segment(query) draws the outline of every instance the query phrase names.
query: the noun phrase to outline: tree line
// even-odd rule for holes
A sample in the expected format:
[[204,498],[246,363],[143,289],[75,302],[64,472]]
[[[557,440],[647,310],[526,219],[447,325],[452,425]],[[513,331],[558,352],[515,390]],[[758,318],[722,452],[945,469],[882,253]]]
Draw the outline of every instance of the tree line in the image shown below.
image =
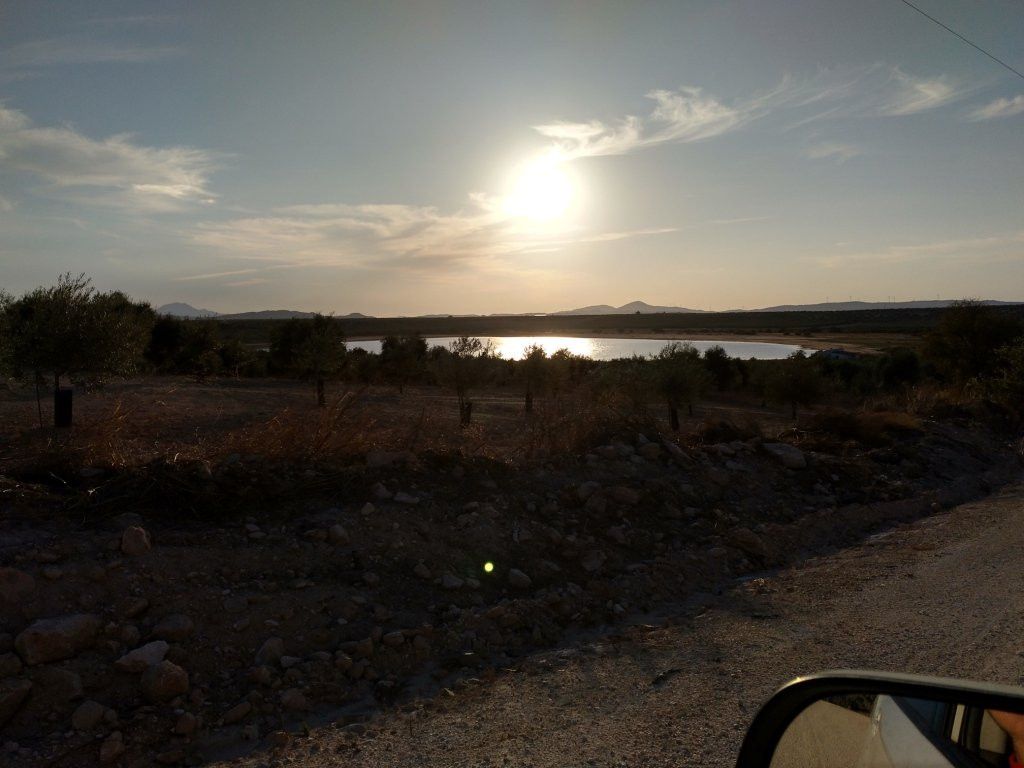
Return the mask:
[[531,414],[539,397],[554,401],[583,387],[596,401],[631,414],[645,414],[652,403],[661,403],[672,429],[679,429],[681,411],[693,412],[694,404],[709,391],[746,393],[789,408],[793,415],[831,393],[842,392],[862,399],[929,381],[968,390],[1003,403],[1019,414],[1024,410],[1024,330],[1015,316],[996,312],[978,302],[964,299],[944,310],[918,350],[903,348],[869,356],[797,353],[784,360],[743,360],[729,357],[719,345],[701,353],[685,343],[669,342],[657,355],[599,362],[559,349],[550,353],[537,344],[526,348],[520,361],[504,360],[483,340],[463,336],[445,347],[431,346],[416,333],[383,338],[379,354],[346,347],[342,321],[327,315],[288,320],[274,327],[268,347],[252,347],[231,336],[225,323],[210,319],[184,319],[158,314],[146,303],[133,301],[121,291],[99,292],[85,275],[64,274],[53,287],[41,287],[16,298],[0,290],[0,373],[35,384],[41,425],[43,392],[52,391],[56,400],[65,383],[94,386],[113,376],[124,377],[142,373],[188,375],[202,381],[215,376],[286,376],[311,381],[319,405],[325,405],[327,382],[337,380],[395,385],[400,393],[409,385],[443,386],[455,394],[461,425],[472,423],[474,393],[485,387],[514,388],[522,395],[524,413]]

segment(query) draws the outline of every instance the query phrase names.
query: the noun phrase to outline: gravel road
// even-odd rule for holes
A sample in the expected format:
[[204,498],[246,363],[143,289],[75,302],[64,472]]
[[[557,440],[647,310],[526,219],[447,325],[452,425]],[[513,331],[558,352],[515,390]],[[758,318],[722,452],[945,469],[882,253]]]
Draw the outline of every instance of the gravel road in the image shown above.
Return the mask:
[[775,687],[794,676],[829,668],[857,667],[916,672],[1016,684],[1024,683],[1024,487],[1017,484],[989,497],[875,536],[855,547],[809,560],[783,571],[728,584],[720,595],[701,595],[632,626],[578,637],[564,648],[530,656],[510,669],[487,670],[455,691],[443,691],[363,723],[337,723],[313,730],[306,736],[278,737],[278,746],[231,762],[243,766],[604,766],[731,766],[750,718]]

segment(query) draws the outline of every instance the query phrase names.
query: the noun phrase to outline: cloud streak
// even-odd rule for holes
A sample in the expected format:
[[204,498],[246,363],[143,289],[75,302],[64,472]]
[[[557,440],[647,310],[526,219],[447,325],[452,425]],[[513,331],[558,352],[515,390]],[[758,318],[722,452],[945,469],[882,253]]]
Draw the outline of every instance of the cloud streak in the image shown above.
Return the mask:
[[953,85],[945,77],[917,78],[906,74],[899,70],[893,70],[889,92],[878,108],[878,114],[884,116],[906,116],[938,108],[956,99],[961,95]]
[[968,119],[975,122],[1014,116],[1024,113],[1024,94],[1009,99],[1005,98],[999,98],[982,107],[976,109],[968,115]]
[[831,160],[840,164],[844,163],[853,158],[863,154],[863,150],[855,145],[841,142],[823,142],[810,147],[804,152],[809,159],[816,160]]
[[713,97],[704,94],[700,88],[684,87],[677,90],[654,90],[645,95],[655,103],[649,114],[643,117],[628,115],[613,123],[594,120],[587,122],[555,122],[534,126],[535,131],[553,141],[553,150],[566,160],[588,157],[620,155],[644,148],[670,143],[683,143],[704,140],[733,131],[757,115],[762,107],[758,99],[729,106]]
[[69,127],[36,127],[25,113],[0,105],[0,169],[24,173],[54,190],[91,189],[94,202],[141,210],[172,210],[186,203],[212,202],[214,197],[208,187],[208,177],[216,166],[216,159],[211,153],[187,147],[158,148],[141,146],[123,134],[97,140],[85,136]]
[[1012,259],[1018,259],[1021,247],[1024,243],[1024,229],[995,236],[944,240],[909,244],[893,245],[876,250],[826,256],[814,260],[823,267],[834,268],[853,263],[902,263],[922,260],[951,259],[962,260],[967,259],[977,262]]
[[0,69],[27,70],[46,68],[55,66],[103,63],[139,63],[150,62],[183,55],[183,50],[173,46],[144,46],[87,40],[70,37],[59,37],[22,43],[6,48],[0,55]]

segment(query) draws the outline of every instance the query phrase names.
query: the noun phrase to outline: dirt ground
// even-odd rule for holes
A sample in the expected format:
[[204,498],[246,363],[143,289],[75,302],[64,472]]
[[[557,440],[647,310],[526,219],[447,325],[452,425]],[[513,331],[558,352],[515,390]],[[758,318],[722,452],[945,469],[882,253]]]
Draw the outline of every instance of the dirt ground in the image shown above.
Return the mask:
[[[564,664],[591,656],[675,686],[684,666],[659,657],[639,663],[645,648],[669,650],[679,642],[669,626],[715,611],[750,619],[744,576],[758,595],[774,594],[764,575],[989,493],[1020,475],[1020,446],[993,425],[994,414],[960,407],[936,417],[880,412],[835,416],[815,429],[739,399],[702,403],[684,436],[672,435],[662,422],[602,421],[573,401],[538,404],[538,414],[526,418],[517,393],[497,391],[478,396],[473,428],[458,429],[454,399],[435,389],[335,389],[330,407],[315,408],[313,386],[293,382],[149,379],[76,397],[76,426],[68,431],[39,430],[33,392],[13,390],[1,402],[0,495],[0,762],[9,766],[198,765],[252,752],[249,765],[301,763],[311,754],[369,764],[392,764],[457,762],[512,764],[575,764],[616,765],[642,755],[695,754],[736,735],[744,716],[728,709],[700,725],[709,683],[759,674],[758,699],[781,673],[763,661],[777,652],[755,641],[760,626],[790,637],[805,619],[769,621],[783,606],[755,610],[753,624],[703,637],[690,663],[701,674],[685,687],[695,697],[674,704],[710,736],[702,737],[667,726],[669,753],[644,746],[658,735],[624,728],[643,699],[622,695],[640,685]],[[546,702],[516,710],[518,679],[533,679]],[[593,722],[611,722],[622,749],[589,739]],[[453,707],[465,698],[488,719],[477,725]],[[726,653],[741,654],[749,670],[721,663]],[[449,733],[448,712],[459,712],[461,737]],[[839,576],[812,589],[836,591],[843,585]],[[561,732],[574,758],[551,745]],[[409,741],[374,738],[397,728]]]
[[863,668],[963,678],[1024,686],[1024,580],[1017,565],[1024,542],[1024,486],[1016,485],[989,499],[974,502],[873,537],[860,544],[777,571],[748,576],[725,585],[722,595],[702,594],[622,626],[575,637],[561,647],[531,655],[485,679],[471,680],[464,686],[353,726],[343,721],[298,734],[274,751],[216,765],[259,766],[526,766],[733,766],[745,731],[758,707],[777,686],[794,677],[828,669]]

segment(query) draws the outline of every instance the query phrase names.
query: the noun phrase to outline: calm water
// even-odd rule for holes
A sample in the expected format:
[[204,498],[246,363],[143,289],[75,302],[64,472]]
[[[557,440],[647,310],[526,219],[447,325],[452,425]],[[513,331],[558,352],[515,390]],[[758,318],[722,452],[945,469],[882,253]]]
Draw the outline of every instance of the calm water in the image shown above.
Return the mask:
[[[488,337],[499,355],[507,359],[521,359],[525,348],[533,344],[541,345],[549,355],[564,347],[574,354],[588,357],[595,360],[608,360],[636,355],[646,356],[655,355],[672,340],[666,339],[623,338],[587,338],[544,336],[529,337]],[[802,348],[797,345],[757,342],[675,339],[692,345],[701,352],[712,346],[721,346],[731,358],[782,359]],[[351,341],[346,343],[349,349],[364,349],[369,352],[380,353],[381,341]],[[456,337],[426,338],[428,346],[448,346]],[[481,336],[482,341],[488,340]]]

